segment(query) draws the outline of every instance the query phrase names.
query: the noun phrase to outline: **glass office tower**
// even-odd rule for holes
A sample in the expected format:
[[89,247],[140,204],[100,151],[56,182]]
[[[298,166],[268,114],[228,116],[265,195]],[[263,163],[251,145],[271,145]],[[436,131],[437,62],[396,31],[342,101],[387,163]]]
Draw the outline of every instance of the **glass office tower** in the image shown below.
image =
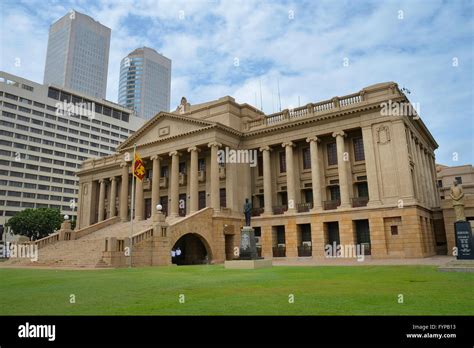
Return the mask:
[[122,59],[120,69],[119,92],[118,98],[119,104],[135,110],[137,114],[146,119],[150,119],[161,111],[170,111],[171,60],[167,58],[150,48],[144,47],[135,50]]

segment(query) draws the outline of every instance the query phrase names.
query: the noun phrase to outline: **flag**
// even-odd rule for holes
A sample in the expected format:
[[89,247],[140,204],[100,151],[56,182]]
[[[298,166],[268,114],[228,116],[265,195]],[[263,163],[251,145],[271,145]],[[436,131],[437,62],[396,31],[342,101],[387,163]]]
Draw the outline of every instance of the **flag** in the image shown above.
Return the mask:
[[133,172],[134,176],[140,180],[144,180],[143,179],[145,175],[145,168],[142,161],[140,157],[137,153],[135,153],[133,169]]

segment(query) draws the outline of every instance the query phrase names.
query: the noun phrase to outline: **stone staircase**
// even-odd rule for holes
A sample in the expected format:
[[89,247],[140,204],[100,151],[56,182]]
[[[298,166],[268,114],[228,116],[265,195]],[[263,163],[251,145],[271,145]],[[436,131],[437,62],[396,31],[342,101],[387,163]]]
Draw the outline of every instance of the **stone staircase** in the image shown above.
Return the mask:
[[[104,249],[105,237],[111,237],[124,238],[130,236],[130,222],[119,222],[96,231],[77,240],[61,241],[48,245],[38,250],[38,261],[33,263],[28,259],[11,259],[5,262],[6,265],[19,266],[43,266],[60,267],[83,268],[97,268],[110,267],[102,259]],[[134,223],[134,233],[145,230],[151,226],[153,220],[149,219]]]
[[[113,237],[122,238],[130,236],[131,223],[129,222],[120,222],[101,229],[97,231],[83,237],[78,240],[89,240],[104,239],[107,237]],[[134,228],[133,232],[134,234],[141,231],[146,229],[152,226],[152,219],[148,219],[142,221],[134,222]]]

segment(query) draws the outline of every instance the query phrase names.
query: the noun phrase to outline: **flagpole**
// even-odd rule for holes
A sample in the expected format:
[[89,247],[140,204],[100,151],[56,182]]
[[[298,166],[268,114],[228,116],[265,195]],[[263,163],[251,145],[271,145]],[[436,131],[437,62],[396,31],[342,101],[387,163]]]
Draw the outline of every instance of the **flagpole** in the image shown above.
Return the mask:
[[135,166],[136,146],[136,142],[134,145],[133,157],[132,166],[132,180],[131,211],[131,219],[130,240],[130,245],[129,243],[130,251],[129,249],[130,255],[130,261],[129,268],[133,267],[132,266],[132,245],[133,227],[135,199]]

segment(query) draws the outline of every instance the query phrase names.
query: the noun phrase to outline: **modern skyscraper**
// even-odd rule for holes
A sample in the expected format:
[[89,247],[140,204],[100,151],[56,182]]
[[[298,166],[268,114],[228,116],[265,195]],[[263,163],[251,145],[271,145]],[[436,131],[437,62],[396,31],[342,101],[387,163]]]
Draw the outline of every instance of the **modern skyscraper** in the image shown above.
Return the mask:
[[111,29],[101,24],[90,17],[73,10],[51,25],[49,33],[44,79],[44,84],[51,84],[72,89],[76,91],[93,97],[106,99],[106,91]]
[[120,70],[119,93],[118,100],[120,104],[133,109],[141,116],[148,120],[161,111],[170,111],[170,105],[171,60],[158,53],[154,49],[143,47],[135,50],[125,57],[121,62]]

